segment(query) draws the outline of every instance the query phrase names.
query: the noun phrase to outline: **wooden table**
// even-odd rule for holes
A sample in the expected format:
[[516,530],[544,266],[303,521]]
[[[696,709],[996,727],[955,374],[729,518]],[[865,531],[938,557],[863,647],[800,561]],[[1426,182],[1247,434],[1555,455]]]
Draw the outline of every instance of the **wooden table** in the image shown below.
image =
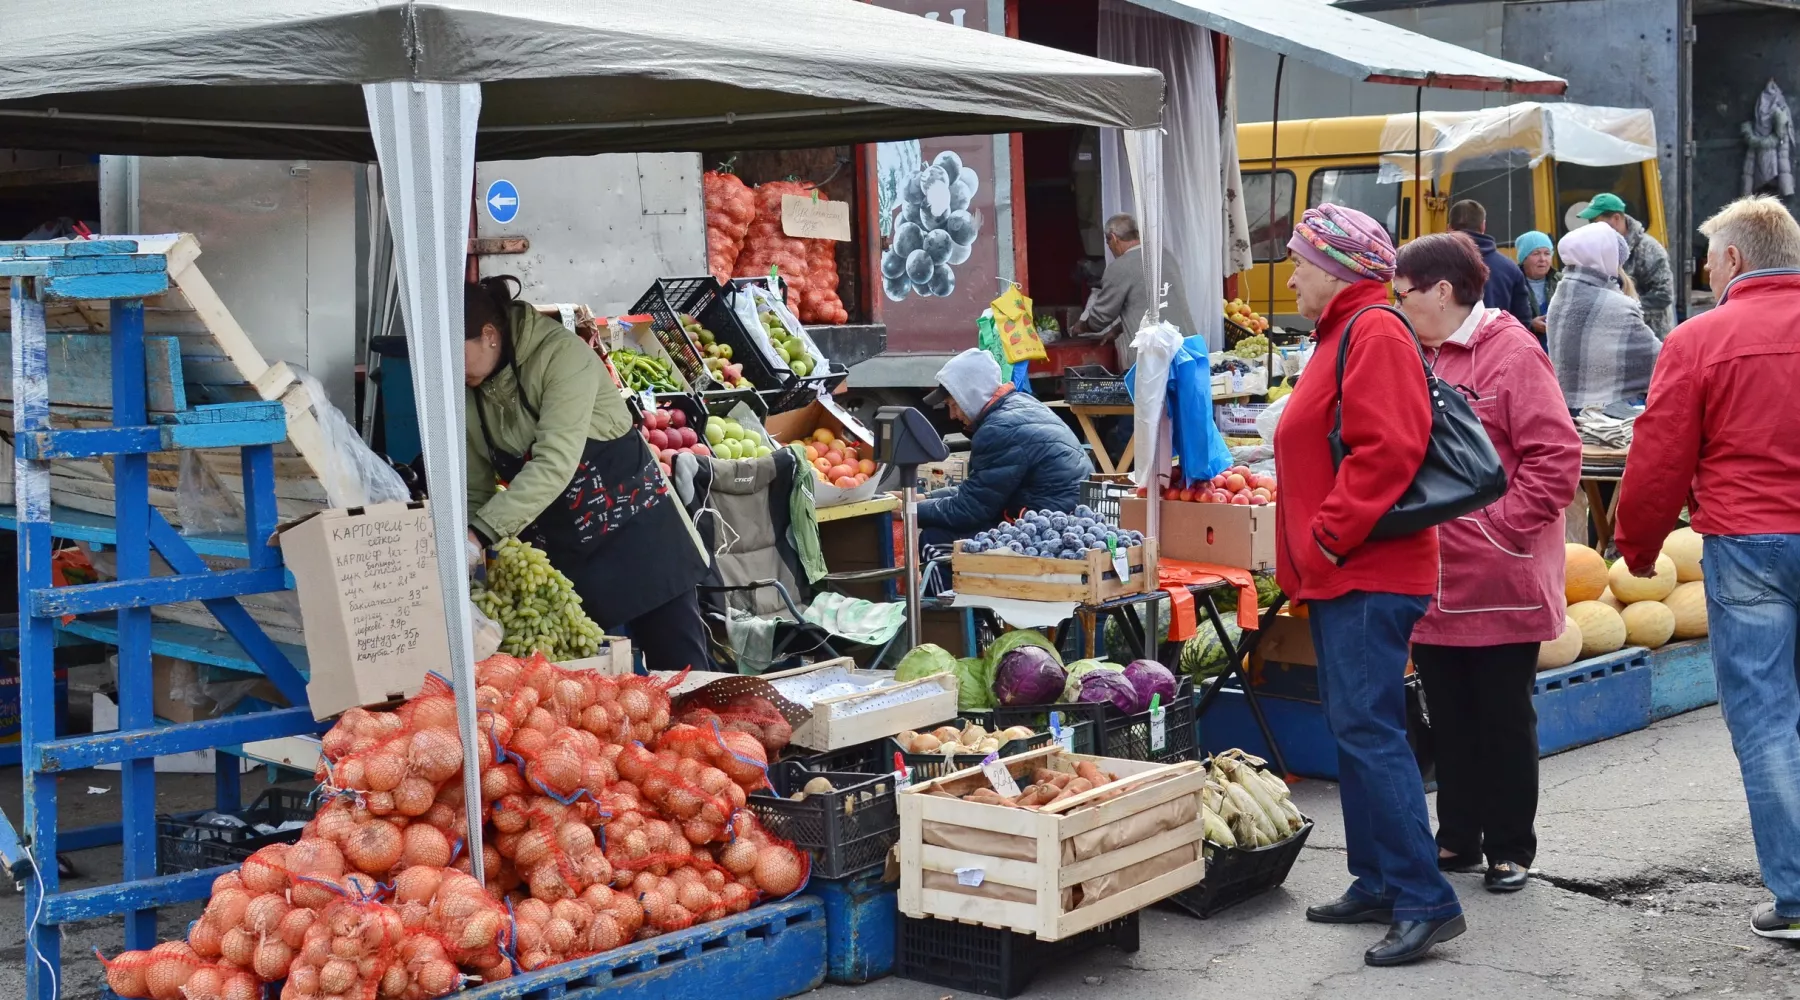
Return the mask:
[[884,513],[890,513],[899,509],[901,501],[898,497],[890,493],[884,493],[867,500],[818,508],[816,510],[816,519],[820,524],[841,520]]
[[1615,484],[1609,501],[1603,497],[1601,483],[1618,483],[1622,480],[1627,450],[1584,444],[1582,451],[1582,463],[1580,484],[1587,503],[1588,517],[1596,536],[1595,548],[1605,555],[1612,543],[1614,524],[1620,491]]
[[1136,412],[1132,405],[1098,405],[1072,404],[1062,400],[1055,400],[1045,404],[1053,408],[1069,410],[1075,417],[1091,448],[1094,460],[1101,474],[1113,474],[1129,473],[1134,466],[1135,433],[1115,463],[1110,454],[1100,433],[1095,426],[1092,418],[1098,416],[1131,416]]

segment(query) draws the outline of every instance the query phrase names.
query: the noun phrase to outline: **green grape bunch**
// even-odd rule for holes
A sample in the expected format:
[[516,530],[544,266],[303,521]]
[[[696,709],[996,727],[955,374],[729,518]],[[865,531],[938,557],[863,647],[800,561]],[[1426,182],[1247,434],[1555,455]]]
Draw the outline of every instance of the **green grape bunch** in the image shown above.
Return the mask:
[[537,650],[556,662],[595,655],[602,639],[601,629],[586,615],[569,579],[551,565],[543,551],[517,538],[505,538],[495,546],[495,556],[488,565],[486,583],[472,589],[472,601],[486,615],[501,624],[506,634],[500,649],[508,654],[523,657]]

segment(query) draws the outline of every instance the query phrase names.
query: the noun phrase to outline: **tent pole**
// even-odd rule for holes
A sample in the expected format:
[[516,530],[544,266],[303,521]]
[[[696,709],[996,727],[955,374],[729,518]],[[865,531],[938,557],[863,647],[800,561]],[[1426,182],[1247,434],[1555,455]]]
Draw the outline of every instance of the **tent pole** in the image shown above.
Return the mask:
[[[1273,107],[1271,123],[1269,193],[1270,220],[1269,231],[1272,244],[1275,238],[1277,195],[1279,174],[1278,141],[1281,84],[1285,65],[1285,53],[1278,56],[1277,70],[1274,82]],[[1268,316],[1272,319],[1275,314],[1276,280],[1277,248],[1272,246],[1268,263],[1270,286],[1268,292]]]
[[1422,236],[1422,205],[1423,191],[1420,173],[1421,161],[1422,127],[1422,98],[1423,86],[1415,87],[1415,140],[1413,153],[1414,163],[1414,196],[1413,200],[1414,216],[1411,236],[1415,239]]

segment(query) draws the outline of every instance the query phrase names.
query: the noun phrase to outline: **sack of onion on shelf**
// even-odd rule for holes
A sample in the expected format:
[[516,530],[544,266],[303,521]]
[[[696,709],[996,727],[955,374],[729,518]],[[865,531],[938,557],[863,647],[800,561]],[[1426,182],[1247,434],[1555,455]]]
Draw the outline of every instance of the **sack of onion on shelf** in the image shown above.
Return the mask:
[[487,567],[485,583],[474,588],[470,596],[475,606],[505,629],[501,650],[516,656],[539,651],[559,661],[595,655],[604,634],[586,614],[569,578],[552,567],[542,550],[516,538],[504,538],[495,546],[495,555]]
[[765,898],[784,898],[803,888],[809,869],[807,854],[767,833],[744,806],[748,792],[764,785],[768,757],[752,734],[713,726],[670,725],[669,684],[560,669],[538,654],[524,661],[499,653],[477,668],[485,889],[472,878],[452,697],[439,679],[392,712],[347,711],[324,737],[323,804],[295,844],[267,846],[214,884],[208,907],[183,940],[126,953],[106,963],[108,984],[119,997],[153,1000],[262,1000],[265,984],[280,982],[282,1000],[430,1000],[474,980],[489,981],[740,912]]
[[788,746],[792,735],[792,728],[780,711],[767,698],[741,691],[722,704],[711,706],[690,702],[679,707],[676,720],[707,730],[716,721],[721,730],[743,732],[755,738],[765,751],[768,759],[774,759]]

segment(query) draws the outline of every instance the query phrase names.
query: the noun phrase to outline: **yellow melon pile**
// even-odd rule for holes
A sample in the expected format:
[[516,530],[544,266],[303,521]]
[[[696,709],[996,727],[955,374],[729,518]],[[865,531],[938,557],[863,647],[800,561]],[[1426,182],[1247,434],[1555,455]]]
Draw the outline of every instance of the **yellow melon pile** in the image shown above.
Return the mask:
[[1631,574],[1623,559],[1609,567],[1599,553],[1589,547],[1571,543],[1566,546],[1565,595],[1568,604],[1562,635],[1541,646],[1538,663],[1539,670],[1561,668],[1579,660],[1614,652],[1629,645],[1657,649],[1673,639],[1699,638],[1708,634],[1701,562],[1702,539],[1686,526],[1667,536],[1653,578],[1640,578]]

